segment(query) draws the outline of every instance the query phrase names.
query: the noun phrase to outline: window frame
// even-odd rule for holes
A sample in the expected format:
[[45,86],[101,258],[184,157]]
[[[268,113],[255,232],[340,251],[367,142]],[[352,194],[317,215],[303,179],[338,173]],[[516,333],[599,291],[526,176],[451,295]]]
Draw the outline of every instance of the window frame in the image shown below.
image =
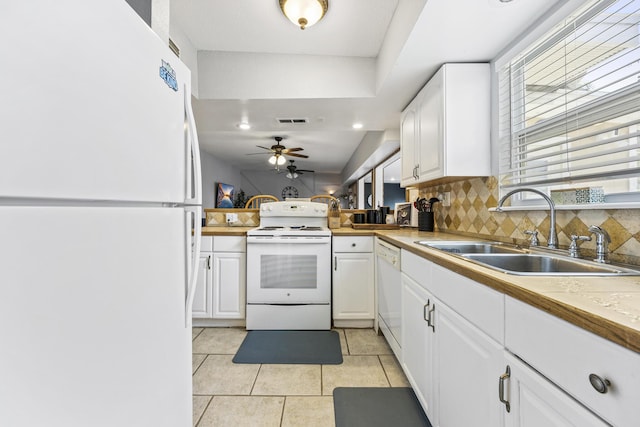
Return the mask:
[[[518,107],[512,104],[511,83],[512,73],[507,74],[509,81],[504,83],[502,71],[506,66],[516,62],[512,60],[528,51],[526,58],[536,55],[564,37],[573,30],[566,27],[544,40],[551,30],[577,10],[590,2],[586,0],[578,1],[576,0],[554,10],[528,30],[492,62],[494,84],[493,149],[494,171],[497,178],[500,197],[512,188],[533,187],[549,193],[548,183],[543,180],[527,184],[516,184],[505,186],[502,181],[503,171],[502,164],[503,147],[508,136],[510,149],[508,154],[510,159],[518,155],[513,152],[514,146],[522,135],[522,129],[513,129],[514,115],[517,115]],[[617,91],[593,103],[589,103],[578,108],[583,113],[593,113],[592,119],[612,114],[601,106],[618,102],[628,96],[628,92],[637,92],[640,86],[639,82],[621,92]],[[627,198],[601,203],[595,203],[571,205],[557,205],[557,209],[591,209],[640,207],[640,190],[632,190]],[[528,209],[539,203],[543,206],[547,205],[541,198],[531,197],[531,193],[519,193],[519,197],[513,197],[512,209]],[[567,122],[563,117],[555,117],[547,121],[537,129],[533,125],[526,128],[527,135],[540,129],[550,134],[554,126],[563,125]],[[615,0],[604,0],[590,8],[592,12],[597,12],[605,9],[615,2]],[[507,137],[501,121],[500,111],[504,112],[506,107],[508,112],[509,130]],[[639,177],[640,165],[626,174],[618,174],[615,179],[626,176]],[[501,85],[509,86],[508,105],[505,107]],[[610,176],[608,172],[603,172],[600,181]],[[581,16],[580,20],[585,21],[592,17],[595,13],[590,16]],[[548,179],[557,184],[561,179]],[[525,110],[520,107],[522,118]],[[522,68],[515,67],[516,72]]]

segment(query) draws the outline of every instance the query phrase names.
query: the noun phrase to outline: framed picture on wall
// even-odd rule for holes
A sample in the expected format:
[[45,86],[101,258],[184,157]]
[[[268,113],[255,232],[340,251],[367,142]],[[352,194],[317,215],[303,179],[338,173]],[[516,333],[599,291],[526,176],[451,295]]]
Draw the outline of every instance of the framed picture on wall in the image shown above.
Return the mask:
[[216,208],[233,208],[234,193],[234,189],[233,185],[226,184],[222,183],[218,183],[217,187]]

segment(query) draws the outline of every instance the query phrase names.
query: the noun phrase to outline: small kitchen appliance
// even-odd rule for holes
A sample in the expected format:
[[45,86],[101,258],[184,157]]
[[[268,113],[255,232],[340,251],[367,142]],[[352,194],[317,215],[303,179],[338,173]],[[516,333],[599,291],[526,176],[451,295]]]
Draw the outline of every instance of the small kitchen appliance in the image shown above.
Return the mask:
[[248,330],[261,329],[286,330],[329,330],[331,325],[331,232],[327,227],[328,205],[302,200],[288,200],[283,202],[274,202],[262,205],[260,209],[260,226],[247,232],[247,295],[246,326]]

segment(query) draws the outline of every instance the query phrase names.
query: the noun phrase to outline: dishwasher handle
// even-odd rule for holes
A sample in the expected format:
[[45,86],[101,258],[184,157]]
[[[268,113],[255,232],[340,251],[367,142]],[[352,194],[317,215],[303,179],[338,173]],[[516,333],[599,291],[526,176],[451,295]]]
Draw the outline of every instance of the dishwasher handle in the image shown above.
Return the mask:
[[395,247],[380,241],[376,242],[376,256],[379,257],[389,263],[395,270],[400,270],[400,248]]

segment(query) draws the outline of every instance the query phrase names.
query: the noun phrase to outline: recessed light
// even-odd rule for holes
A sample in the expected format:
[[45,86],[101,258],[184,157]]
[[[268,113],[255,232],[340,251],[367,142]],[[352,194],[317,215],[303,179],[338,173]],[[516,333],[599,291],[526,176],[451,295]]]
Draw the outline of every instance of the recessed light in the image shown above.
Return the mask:
[[238,124],[237,127],[242,130],[248,130],[252,127],[246,122],[242,122]]
[[352,126],[353,129],[361,129],[363,128],[363,124],[361,123],[354,123]]

